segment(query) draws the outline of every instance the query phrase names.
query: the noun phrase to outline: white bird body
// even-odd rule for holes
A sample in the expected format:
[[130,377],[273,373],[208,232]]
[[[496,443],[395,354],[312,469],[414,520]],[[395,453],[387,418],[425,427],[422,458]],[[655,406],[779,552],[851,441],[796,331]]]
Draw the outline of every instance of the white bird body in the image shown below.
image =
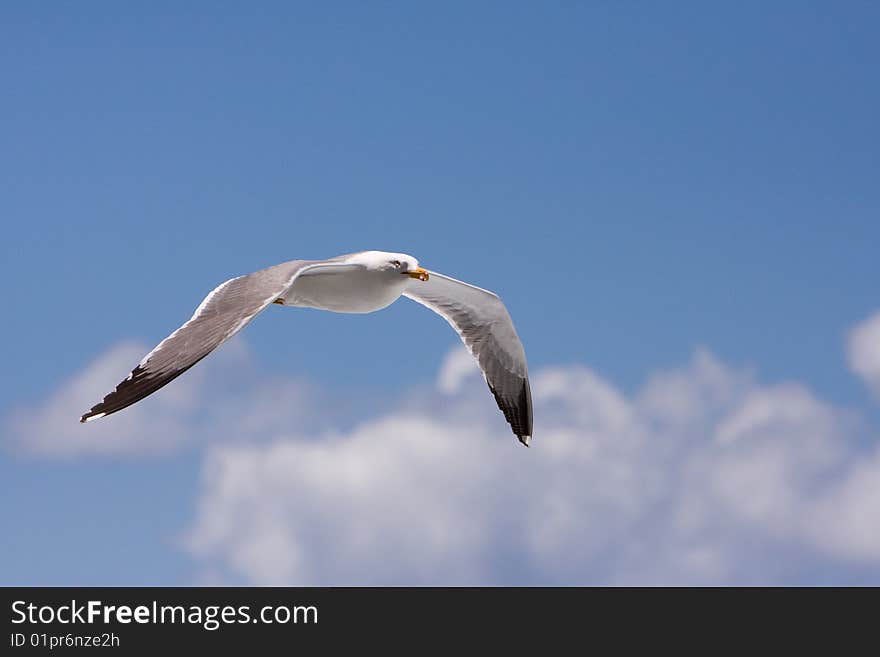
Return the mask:
[[[307,270],[295,278],[289,289],[279,296],[285,306],[315,308],[340,313],[363,314],[383,309],[393,303],[403,294],[412,279],[399,275],[403,272],[418,270],[418,262],[409,255],[370,251],[351,255],[343,258],[339,262],[353,266],[349,268],[321,269],[312,273]],[[401,268],[382,267],[392,262],[401,262]]]

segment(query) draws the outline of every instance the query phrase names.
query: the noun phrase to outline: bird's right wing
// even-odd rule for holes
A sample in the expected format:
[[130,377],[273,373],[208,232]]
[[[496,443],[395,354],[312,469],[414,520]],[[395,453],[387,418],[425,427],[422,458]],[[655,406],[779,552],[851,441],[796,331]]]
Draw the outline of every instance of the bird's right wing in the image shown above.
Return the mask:
[[297,277],[306,273],[353,267],[339,262],[290,261],[226,281],[211,291],[198,307],[190,319],[151,350],[122,382],[99,403],[82,416],[80,421],[85,422],[114,413],[139,401],[174,380],[235,334],[286,291]]
[[402,294],[441,315],[453,327],[479,364],[498,405],[515,434],[524,445],[528,446],[532,435],[532,403],[525,352],[506,307],[495,293],[429,270],[428,281],[412,280]]

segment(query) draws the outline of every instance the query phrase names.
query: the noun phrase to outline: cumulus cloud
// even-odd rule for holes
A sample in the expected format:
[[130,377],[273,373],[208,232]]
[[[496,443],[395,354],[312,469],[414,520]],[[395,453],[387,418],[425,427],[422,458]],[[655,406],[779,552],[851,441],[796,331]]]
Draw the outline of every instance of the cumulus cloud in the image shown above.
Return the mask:
[[[343,416],[335,397],[305,383],[261,372],[244,343],[236,340],[183,378],[125,412],[82,426],[75,420],[141,357],[142,345],[119,345],[60,386],[43,404],[17,411],[4,421],[6,446],[47,457],[69,456],[127,458],[188,448],[203,452],[201,479],[191,525],[182,532],[181,545],[197,566],[195,581],[287,584],[727,584],[880,583],[880,450],[864,416],[821,399],[799,382],[762,383],[751,370],[730,366],[701,348],[683,367],[653,374],[631,395],[583,365],[543,368],[532,373],[536,431],[532,448],[524,449],[510,433],[469,356],[461,347],[447,355],[434,384],[410,393],[381,410]],[[856,371],[870,363],[866,322],[851,333],[849,358]]]
[[456,349],[440,370],[434,404],[401,403],[398,408],[344,432],[329,433],[311,440],[284,436],[258,447],[244,444],[213,447],[207,454],[195,522],[187,534],[186,548],[209,569],[234,580],[265,584],[373,584],[778,583],[818,581],[827,569],[861,568],[877,581],[880,573],[880,451],[866,446],[863,424],[849,412],[824,402],[799,384],[762,385],[750,372],[730,368],[702,349],[685,368],[654,375],[635,395],[627,396],[586,367],[557,367],[534,373],[536,435],[533,449],[521,448],[506,429],[479,377],[465,371],[463,352]]
[[863,379],[880,399],[880,312],[877,312],[867,319],[856,325],[849,333],[847,347],[848,362],[853,372]]

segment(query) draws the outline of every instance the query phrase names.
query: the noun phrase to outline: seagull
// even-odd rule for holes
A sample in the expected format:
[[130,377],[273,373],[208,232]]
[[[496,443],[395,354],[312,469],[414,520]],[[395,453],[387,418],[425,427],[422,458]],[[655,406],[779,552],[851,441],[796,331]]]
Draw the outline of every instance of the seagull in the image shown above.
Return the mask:
[[293,260],[223,282],[208,294],[187,321],[150,351],[118,386],[80,418],[80,422],[88,422],[117,412],[143,399],[178,377],[239,331],[269,306],[315,308],[340,313],[369,313],[386,308],[403,295],[442,316],[453,328],[479,364],[487,384],[512,431],[523,445],[529,446],[532,434],[532,404],[525,352],[506,307],[495,293],[421,267],[412,255],[379,251],[364,251],[323,260]]

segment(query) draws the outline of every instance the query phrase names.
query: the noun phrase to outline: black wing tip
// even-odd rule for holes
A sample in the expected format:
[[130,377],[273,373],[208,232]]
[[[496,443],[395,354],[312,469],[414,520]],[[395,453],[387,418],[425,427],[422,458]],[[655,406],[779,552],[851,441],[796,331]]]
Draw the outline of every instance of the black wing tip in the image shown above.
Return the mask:
[[115,413],[128,407],[145,398],[174,380],[204,358],[205,354],[196,359],[182,368],[157,374],[151,372],[143,366],[139,365],[133,369],[130,375],[124,380],[98,404],[94,406],[79,419],[82,424]]
[[531,392],[527,376],[523,381],[518,395],[514,398],[501,394],[490,382],[489,387],[512,432],[525,447],[529,447],[532,439],[532,426],[533,422]]
[[99,419],[116,411],[120,410],[134,401],[123,403],[119,403],[120,397],[125,395],[128,389],[132,387],[135,383],[139,383],[146,370],[141,364],[138,364],[125,379],[118,384],[115,389],[106,395],[101,402],[92,407],[89,411],[82,415],[80,419],[80,423],[86,423],[95,419]]
[[85,423],[105,416],[107,413],[103,411],[98,411],[96,406],[88,412],[81,416],[79,423]]

